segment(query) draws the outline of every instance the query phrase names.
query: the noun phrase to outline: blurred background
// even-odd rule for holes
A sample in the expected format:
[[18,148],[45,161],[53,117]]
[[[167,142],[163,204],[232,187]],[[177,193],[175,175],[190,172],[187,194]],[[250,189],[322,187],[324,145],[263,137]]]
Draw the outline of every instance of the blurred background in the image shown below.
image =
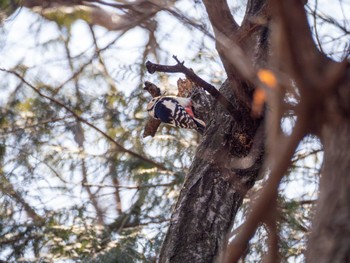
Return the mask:
[[[143,130],[148,117],[145,108],[151,96],[142,89],[144,81],[151,81],[170,94],[177,94],[176,81],[182,74],[147,73],[144,66],[147,60],[163,64],[176,64],[171,55],[175,55],[205,80],[219,88],[226,76],[216,51],[205,9],[200,1],[40,1],[18,1],[2,0],[0,4],[0,201],[0,259],[4,262],[154,262],[166,230],[172,209],[201,137],[195,132],[161,125],[155,137],[142,138]],[[280,197],[285,217],[280,220],[283,259],[287,262],[302,262],[311,209],[317,197],[318,181],[322,160],[322,148],[317,139],[309,137],[300,145],[288,175],[281,185]],[[315,39],[321,51],[337,61],[349,56],[349,11],[350,1],[321,1],[313,0],[306,5]],[[265,250],[266,231],[262,226],[251,243],[252,252],[246,262],[257,262]],[[244,16],[245,1],[231,1],[231,10],[238,21]],[[246,206],[260,187],[258,183],[247,197],[236,221],[237,226],[244,220]],[[287,133],[294,116],[286,116],[284,126]]]

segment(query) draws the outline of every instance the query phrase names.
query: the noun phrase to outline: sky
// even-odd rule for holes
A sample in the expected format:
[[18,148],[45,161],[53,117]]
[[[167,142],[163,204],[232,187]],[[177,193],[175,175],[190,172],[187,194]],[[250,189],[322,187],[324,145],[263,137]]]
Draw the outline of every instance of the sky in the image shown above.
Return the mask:
[[[10,69],[19,63],[31,69],[30,81],[50,79],[58,85],[70,77],[70,70],[62,65],[64,49],[59,45],[47,45],[47,49],[37,49],[38,44],[53,41],[60,36],[56,23],[32,23],[42,18],[23,8],[21,11],[8,19],[3,26],[5,34],[0,40],[0,68]],[[186,59],[186,64],[192,68],[208,81],[217,80],[216,86],[219,87],[220,82],[225,78],[223,70],[216,53],[213,41],[200,32],[187,30],[177,19],[170,18],[168,13],[160,13],[156,17],[162,22],[161,29],[157,34],[157,38],[162,39],[161,46],[161,57],[163,63],[173,64],[172,55],[177,55],[179,59]],[[138,80],[136,73],[132,71],[133,64],[140,60],[140,49],[148,38],[141,28],[135,28],[121,37],[114,49],[106,52],[105,58],[118,87],[128,95],[138,87]],[[71,35],[70,46],[73,56],[78,56],[83,52],[92,53],[93,42],[88,32],[89,28],[84,21],[77,21],[71,28]],[[305,174],[294,174],[296,181],[281,186],[289,198],[299,198],[310,194],[310,198],[314,198],[317,191],[315,183],[305,183]],[[349,1],[342,1],[345,7],[338,6],[336,1],[319,0],[318,4],[324,14],[335,18],[345,25],[350,24],[347,15],[350,6]],[[319,28],[321,34],[325,36],[322,40],[326,43],[322,48],[331,49],[331,43],[327,44],[327,38],[342,36],[340,44],[334,54],[335,58],[340,59],[339,51],[350,40],[349,36],[344,36],[332,27],[323,25]],[[96,28],[99,46],[103,47],[112,41],[118,33],[108,32],[102,28]],[[10,79],[7,86],[1,88],[0,106],[6,102],[11,91],[15,90],[18,80]],[[186,11],[190,17],[201,18],[203,10],[189,8],[193,5],[187,1],[180,1],[177,7]],[[79,201],[67,196],[65,201],[53,199],[48,190],[42,194],[47,195],[47,204],[53,207],[63,207],[68,200],[73,203]],[[322,154],[304,160],[305,164],[311,167],[317,162],[318,168],[322,159]],[[82,91],[93,96],[104,93],[104,89],[91,89],[87,83]],[[198,39],[202,40],[208,48],[202,52],[203,59],[194,58],[197,53],[199,46]],[[176,81],[179,75],[173,75],[168,77],[170,85],[164,87],[171,90],[176,85]],[[78,150],[76,145],[70,139],[62,144],[71,151]],[[103,154],[104,148],[87,147],[87,151],[91,154]],[[130,192],[123,196],[124,208],[129,205],[134,193]],[[206,58],[216,57],[215,62],[210,65],[201,61]],[[147,75],[148,81],[159,81],[159,76]],[[305,143],[310,145],[306,150],[314,148],[316,141]],[[125,64],[131,68],[130,72],[125,73]],[[91,70],[99,70],[98,65],[94,65]],[[125,78],[118,78],[124,74],[130,74]],[[315,6],[315,1],[311,1],[311,6]],[[237,1],[233,1],[233,8],[237,2]],[[69,88],[65,92],[70,93]],[[237,16],[242,18],[242,14]],[[47,183],[43,181],[43,186]]]

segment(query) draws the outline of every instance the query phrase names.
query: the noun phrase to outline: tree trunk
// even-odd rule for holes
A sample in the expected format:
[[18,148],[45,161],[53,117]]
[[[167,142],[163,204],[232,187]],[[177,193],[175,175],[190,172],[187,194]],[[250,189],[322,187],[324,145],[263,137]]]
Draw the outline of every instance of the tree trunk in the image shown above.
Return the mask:
[[[198,149],[174,210],[171,218],[171,222],[161,252],[159,262],[215,262],[225,246],[227,233],[231,230],[234,218],[246,192],[253,186],[259,171],[262,161],[262,151],[254,165],[244,170],[234,169],[227,167],[231,158],[247,155],[260,121],[252,119],[247,112],[240,123],[233,121],[231,116],[218,104],[217,104],[203,141]],[[230,84],[227,80],[220,90],[230,101],[234,101]]]
[[337,89],[339,94],[327,100],[329,106],[328,113],[329,121],[322,127],[321,138],[324,148],[324,165],[320,180],[319,196],[316,213],[313,221],[311,233],[307,250],[307,263],[324,263],[328,262],[341,263],[350,262],[350,150],[350,87],[349,83],[350,79],[350,72],[348,69],[347,78],[342,82],[346,84]]
[[[228,79],[222,86],[220,91],[234,106],[238,116],[236,120],[217,102],[207,122],[207,128],[203,140],[198,149],[171,217],[171,222],[160,253],[159,262],[194,262],[209,263],[218,261],[227,244],[227,235],[231,230],[237,212],[247,191],[254,185],[263,162],[263,143],[256,144],[255,136],[259,127],[263,125],[263,118],[252,118],[250,107],[252,99],[253,88],[243,81],[224,53],[220,52],[221,44],[218,40],[216,44],[227,74]],[[267,25],[254,23],[254,16],[261,18],[267,18],[265,1],[254,2],[248,0],[245,18],[240,27],[236,24],[230,16],[225,17],[227,24],[233,23],[229,29],[222,28],[222,9],[227,9],[226,1],[204,1],[216,34],[231,36],[244,50],[252,65],[258,68],[266,64],[268,53],[268,34]],[[250,161],[250,165],[243,167],[238,165],[241,159],[251,155],[251,150],[255,153]]]

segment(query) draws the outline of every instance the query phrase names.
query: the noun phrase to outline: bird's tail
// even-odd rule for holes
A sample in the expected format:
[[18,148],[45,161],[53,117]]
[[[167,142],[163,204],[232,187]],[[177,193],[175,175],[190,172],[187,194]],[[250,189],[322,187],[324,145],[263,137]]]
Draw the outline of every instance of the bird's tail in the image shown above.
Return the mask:
[[193,118],[194,121],[197,126],[196,130],[202,135],[203,135],[206,125],[204,122],[204,121],[201,120],[196,118]]

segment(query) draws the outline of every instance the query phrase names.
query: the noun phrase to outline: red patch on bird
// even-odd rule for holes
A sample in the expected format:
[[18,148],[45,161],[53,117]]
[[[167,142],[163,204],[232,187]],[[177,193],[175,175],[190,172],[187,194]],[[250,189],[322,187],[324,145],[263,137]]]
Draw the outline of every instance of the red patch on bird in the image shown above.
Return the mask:
[[192,110],[191,106],[189,107],[185,107],[186,112],[192,117],[194,118],[194,114]]

